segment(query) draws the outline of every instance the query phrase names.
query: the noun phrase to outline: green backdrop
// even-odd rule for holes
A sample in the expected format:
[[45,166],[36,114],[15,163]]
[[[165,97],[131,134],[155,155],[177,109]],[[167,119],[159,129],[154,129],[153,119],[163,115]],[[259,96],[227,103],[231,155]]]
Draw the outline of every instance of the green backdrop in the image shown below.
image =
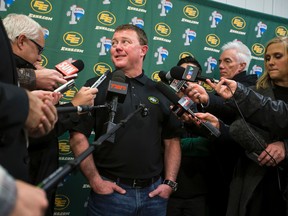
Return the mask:
[[[239,40],[246,44],[251,50],[253,57],[248,73],[261,75],[263,68],[263,55],[265,43],[273,37],[287,35],[288,20],[204,0],[90,0],[0,0],[0,17],[4,17],[9,13],[23,13],[33,18],[45,28],[46,44],[45,50],[42,56],[43,60],[42,65],[51,68],[63,60],[70,58],[84,60],[85,67],[76,81],[76,87],[65,93],[62,103],[69,101],[88,78],[101,75],[108,69],[113,70],[113,66],[110,60],[109,50],[111,46],[111,39],[114,29],[119,25],[125,23],[131,23],[144,29],[148,35],[149,43],[149,51],[145,60],[144,67],[146,74],[155,80],[159,80],[158,74],[159,70],[167,70],[176,65],[178,59],[186,55],[194,55],[202,65],[203,69],[202,75],[210,77],[219,78],[218,61],[221,46],[228,41]],[[55,215],[67,215],[76,216],[85,215],[89,186],[79,171],[70,175],[59,185],[56,200]],[[73,159],[68,140],[68,133],[59,138],[59,147],[60,153],[59,158],[61,165]],[[92,134],[90,141],[94,138]]]

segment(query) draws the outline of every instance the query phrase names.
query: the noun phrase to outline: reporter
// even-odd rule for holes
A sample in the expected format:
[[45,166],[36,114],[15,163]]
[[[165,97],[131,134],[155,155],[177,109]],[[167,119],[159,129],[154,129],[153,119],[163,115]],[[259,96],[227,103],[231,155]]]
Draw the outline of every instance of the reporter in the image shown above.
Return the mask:
[[41,216],[44,212],[47,207],[48,202],[45,196],[45,192],[39,188],[37,188],[22,181],[13,179],[13,177],[8,174],[0,164],[0,215],[7,216]]
[[[226,104],[236,109],[236,105],[234,101],[235,100],[239,106],[240,110],[246,110],[242,113],[244,117],[249,118],[249,122],[257,126],[264,127],[271,131],[276,135],[281,136],[287,138],[288,136],[287,132],[288,128],[288,104],[281,100],[272,100],[272,98],[264,96],[241,84],[231,80],[223,79],[217,84],[212,83],[207,80],[207,82],[211,87],[215,89],[220,96],[227,99]],[[262,121],[258,121],[259,118]],[[227,85],[222,85],[225,83]],[[269,115],[266,114],[269,113]]]
[[30,90],[43,89],[52,91],[58,87],[59,83],[63,84],[67,82],[63,77],[63,75],[57,71],[53,69],[47,69],[39,65],[42,59],[41,55],[44,49],[45,43],[43,30],[41,26],[35,21],[31,18],[25,15],[21,14],[8,14],[3,20],[4,25],[11,43],[12,49],[16,63],[20,86]]

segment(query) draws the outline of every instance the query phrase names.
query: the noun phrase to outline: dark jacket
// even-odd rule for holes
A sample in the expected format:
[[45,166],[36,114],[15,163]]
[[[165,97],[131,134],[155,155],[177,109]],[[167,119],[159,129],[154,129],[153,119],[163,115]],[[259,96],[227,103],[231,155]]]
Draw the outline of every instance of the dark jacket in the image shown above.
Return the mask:
[[[232,182],[231,181],[229,201],[226,216],[247,216],[254,215],[252,216],[263,215],[284,215],[286,206],[285,202],[282,195],[286,188],[287,184],[286,176],[287,174],[287,169],[285,165],[285,160],[276,167],[259,166],[257,159],[252,158],[253,155],[248,152],[253,151],[259,154],[266,148],[267,144],[284,139],[268,132],[250,125],[250,130],[252,129],[254,136],[250,136],[252,131],[248,130],[246,125],[240,119],[241,123],[236,125],[238,127],[229,127],[235,131],[231,131],[231,136],[241,145],[246,148],[246,152],[248,156],[244,155],[240,158],[236,166]],[[273,87],[268,87],[270,88],[258,90],[252,88],[253,90],[274,100],[275,99],[273,91]],[[255,135],[260,142],[261,146],[255,140]],[[245,113],[247,109],[241,111]],[[258,121],[262,121],[262,119],[258,119]]]
[[[288,104],[280,100],[276,101],[269,97],[267,97],[257,93],[249,88],[246,87],[240,83],[238,83],[238,86],[234,94],[234,98],[238,103],[238,105],[241,110],[246,110],[243,113],[244,117],[248,118],[248,122],[254,125],[265,128],[267,130],[272,132],[276,135],[280,136],[284,138],[288,138]],[[231,99],[229,99],[226,104],[236,109],[234,101]]]
[[[18,119],[18,123],[13,126],[0,131],[0,164],[7,169],[8,172],[15,178],[23,180],[28,181],[28,163],[27,159],[28,155],[27,150],[27,144],[25,134],[23,128],[25,121],[20,124],[19,120],[26,120],[28,114],[29,108],[29,104],[27,96],[25,97],[19,97],[19,101],[21,105],[17,111],[13,111],[10,106],[6,105],[6,109],[13,113],[14,119]],[[16,69],[15,64],[13,58],[10,42],[6,33],[3,25],[1,20],[0,23],[0,57],[1,61],[0,68],[0,81],[5,83],[10,84],[17,86],[18,84],[18,78]],[[5,112],[2,108],[9,100],[4,100],[3,105],[1,100],[1,112]],[[5,123],[1,121],[1,125]]]

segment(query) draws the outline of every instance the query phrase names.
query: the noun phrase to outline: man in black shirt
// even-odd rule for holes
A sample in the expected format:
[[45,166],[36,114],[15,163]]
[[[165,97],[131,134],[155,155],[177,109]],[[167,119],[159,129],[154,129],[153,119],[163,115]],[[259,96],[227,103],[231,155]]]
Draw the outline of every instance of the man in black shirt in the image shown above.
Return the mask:
[[[133,215],[166,216],[167,199],[175,187],[177,183],[175,182],[181,157],[179,138],[177,132],[180,128],[180,123],[169,109],[170,102],[156,88],[156,84],[145,75],[142,69],[144,58],[148,50],[146,33],[141,29],[133,25],[128,24],[117,27],[112,39],[111,56],[116,69],[122,70],[125,75],[125,81],[128,85],[128,91],[123,104],[118,104],[114,122],[118,123],[136,110],[139,104],[144,104],[149,111],[148,116],[144,117],[139,113],[126,123],[124,128],[119,129],[116,133],[114,143],[106,141],[96,149],[93,155],[84,160],[81,165],[82,171],[89,181],[92,188],[88,206],[88,215]],[[90,119],[86,124],[76,128],[71,133],[71,138],[70,142],[73,152],[77,156],[87,149],[89,144],[85,135],[89,136],[93,127],[95,132],[95,139],[107,131],[103,130],[103,124],[109,120],[109,111],[100,109],[95,111]],[[106,89],[112,76],[110,73],[107,78],[99,87],[97,96],[95,100],[95,105],[106,103]],[[95,78],[85,84],[90,87],[95,82]],[[163,173],[165,181],[159,176]]]

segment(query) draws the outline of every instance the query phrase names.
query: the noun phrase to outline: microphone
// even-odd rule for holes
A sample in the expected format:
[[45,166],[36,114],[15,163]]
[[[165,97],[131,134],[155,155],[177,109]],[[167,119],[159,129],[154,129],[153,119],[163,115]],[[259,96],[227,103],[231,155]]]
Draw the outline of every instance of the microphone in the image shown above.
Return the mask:
[[106,79],[108,74],[110,71],[108,70],[100,76],[94,83],[94,84],[91,85],[91,88],[96,88]]
[[64,61],[60,63],[55,66],[55,69],[60,72],[64,75],[66,76],[70,76],[71,75],[79,72],[83,70],[84,66],[84,64],[82,60],[77,60],[71,63],[67,60],[64,60]]
[[200,128],[206,130],[206,134],[208,131],[208,135],[218,137],[221,135],[220,131],[209,122],[208,121],[204,122],[197,118],[195,114],[190,108],[193,103],[189,97],[185,96],[181,98],[176,95],[172,90],[171,88],[170,88],[162,82],[158,82],[156,86],[157,89],[161,92],[175,105],[172,109],[173,112],[177,114],[179,117],[185,113],[183,112],[186,112],[190,114],[195,118],[196,118],[199,123]]
[[170,71],[171,77],[178,80],[183,80],[193,82],[198,81],[202,81],[206,82],[206,79],[208,79],[212,82],[214,83],[218,83],[220,81],[213,78],[204,77],[199,75],[200,69],[199,67],[189,65],[185,68],[178,66],[173,67]]
[[[107,100],[111,102],[109,103],[111,108],[109,114],[109,121],[104,124],[104,129],[106,129],[108,134],[115,125],[114,120],[117,109],[118,103],[123,103],[127,94],[128,86],[128,84],[124,82],[126,78],[122,70],[117,70],[112,73],[112,77],[110,81],[109,82],[107,93]],[[115,139],[115,134],[112,134],[107,140],[113,143],[114,143]]]
[[158,74],[161,80],[162,81],[170,85],[171,88],[175,90],[175,92],[179,92],[180,91],[182,87],[186,88],[188,87],[186,83],[186,81],[177,79],[174,79],[171,75],[170,71],[166,72],[162,71],[161,70]]
[[84,105],[80,105],[78,106],[74,106],[60,107],[56,107],[56,109],[58,113],[75,112],[81,112],[79,113],[84,112],[93,111],[94,109],[101,108],[105,108],[108,106],[106,105],[90,106]]
[[57,89],[54,90],[54,92],[60,92],[62,94],[64,93],[75,86],[75,80],[73,79],[71,80],[57,88]]
[[257,158],[266,148],[267,147],[267,143],[271,143],[272,141],[270,137],[268,132],[264,130],[252,125],[247,123],[242,119],[237,119],[231,124],[229,128],[229,132],[231,136],[235,141],[236,142],[246,150],[246,154],[247,156],[258,164],[259,162]]

